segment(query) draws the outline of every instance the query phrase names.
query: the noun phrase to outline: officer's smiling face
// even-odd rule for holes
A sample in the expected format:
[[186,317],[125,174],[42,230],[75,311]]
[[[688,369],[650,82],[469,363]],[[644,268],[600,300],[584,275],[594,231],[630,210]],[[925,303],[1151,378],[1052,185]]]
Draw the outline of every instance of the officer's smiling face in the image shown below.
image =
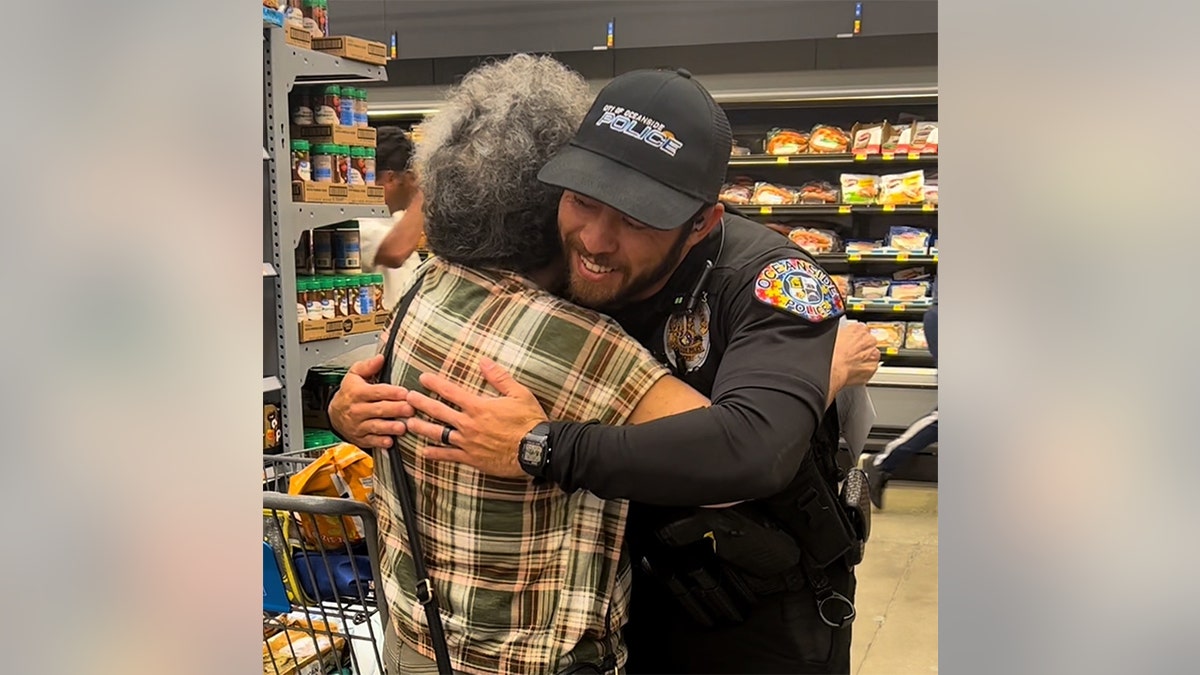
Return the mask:
[[560,202],[558,219],[569,275],[569,297],[580,305],[596,309],[611,309],[649,297],[661,289],[688,249],[689,236],[696,233],[690,226],[668,231],[648,227],[593,199],[565,190]]

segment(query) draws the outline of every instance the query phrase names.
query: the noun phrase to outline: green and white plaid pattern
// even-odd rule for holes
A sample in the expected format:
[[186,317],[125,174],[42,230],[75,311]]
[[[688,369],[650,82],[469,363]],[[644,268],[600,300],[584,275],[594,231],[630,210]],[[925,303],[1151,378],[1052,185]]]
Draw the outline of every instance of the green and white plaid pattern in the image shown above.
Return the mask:
[[[618,631],[627,618],[630,566],[623,544],[628,502],[601,499],[586,491],[568,495],[555,486],[489,477],[466,465],[422,460],[415,452],[425,441],[411,434],[401,438],[399,448],[416,487],[418,525],[441,610],[454,669],[482,675],[553,673],[574,662],[596,662],[613,653],[623,666],[625,655]],[[571,305],[511,273],[475,271],[433,258],[426,263],[422,288],[409,308],[396,341],[391,383],[420,391],[419,373],[437,372],[471,391],[495,393],[479,372],[479,356],[489,356],[534,392],[551,419],[621,424],[665,369],[609,318]],[[387,451],[376,456],[375,502],[382,536],[382,586],[398,634],[428,657],[434,656],[424,611],[415,598],[413,569],[397,495],[392,484]]]

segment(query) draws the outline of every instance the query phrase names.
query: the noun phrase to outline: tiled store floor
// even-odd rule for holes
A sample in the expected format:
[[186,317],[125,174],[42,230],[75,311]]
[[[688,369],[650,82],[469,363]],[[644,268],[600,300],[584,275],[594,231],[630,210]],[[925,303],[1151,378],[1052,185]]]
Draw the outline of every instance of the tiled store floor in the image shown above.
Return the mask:
[[852,674],[857,675],[927,675],[938,672],[938,555],[937,494],[935,486],[913,483],[893,483],[889,484],[885,499],[885,509],[872,514],[872,535],[865,560],[857,569],[857,611],[852,649]]

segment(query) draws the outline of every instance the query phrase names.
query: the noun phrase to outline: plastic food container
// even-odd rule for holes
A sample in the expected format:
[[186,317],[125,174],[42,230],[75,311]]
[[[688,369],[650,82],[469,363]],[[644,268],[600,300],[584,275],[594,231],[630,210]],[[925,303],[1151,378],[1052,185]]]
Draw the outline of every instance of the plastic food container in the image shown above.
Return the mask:
[[335,272],[341,274],[361,274],[360,247],[360,231],[356,228],[334,228],[332,241],[334,268]]
[[313,182],[323,182],[325,183],[334,182],[334,160],[335,150],[333,145],[322,143],[315,146],[311,153],[311,174]]
[[291,141],[291,150],[292,180],[312,181],[310,154],[310,145],[309,141],[301,139]]

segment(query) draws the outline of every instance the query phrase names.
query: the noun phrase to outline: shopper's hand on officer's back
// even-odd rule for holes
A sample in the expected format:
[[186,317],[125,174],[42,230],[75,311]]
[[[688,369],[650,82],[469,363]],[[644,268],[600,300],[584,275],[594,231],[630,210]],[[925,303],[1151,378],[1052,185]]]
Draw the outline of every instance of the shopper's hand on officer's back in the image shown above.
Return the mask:
[[451,447],[428,447],[419,451],[428,459],[458,462],[469,465],[488,475],[509,478],[529,478],[517,462],[517,451],[525,435],[539,423],[547,420],[547,416],[531,390],[516,382],[509,373],[489,359],[483,358],[479,362],[485,379],[500,393],[500,397],[474,394],[439,375],[428,373],[419,376],[422,386],[443,399],[445,403],[415,391],[408,394],[407,400],[416,410],[433,418],[434,422],[414,418],[407,421],[409,430],[440,445],[444,428],[448,425],[452,428],[449,438]]
[[338,390],[328,407],[328,413],[332,425],[345,439],[362,448],[389,448],[392,444],[392,437],[406,433],[407,428],[402,419],[415,415],[413,408],[406,401],[408,389],[388,384],[373,384],[369,381],[378,374],[383,364],[383,355],[376,355],[370,359],[355,362],[344,377]]
[[831,368],[831,392],[835,393],[834,385],[839,383],[843,387],[862,385],[870,381],[879,368],[880,354],[876,340],[864,323],[855,321],[843,322],[839,328],[836,340],[833,361]]

